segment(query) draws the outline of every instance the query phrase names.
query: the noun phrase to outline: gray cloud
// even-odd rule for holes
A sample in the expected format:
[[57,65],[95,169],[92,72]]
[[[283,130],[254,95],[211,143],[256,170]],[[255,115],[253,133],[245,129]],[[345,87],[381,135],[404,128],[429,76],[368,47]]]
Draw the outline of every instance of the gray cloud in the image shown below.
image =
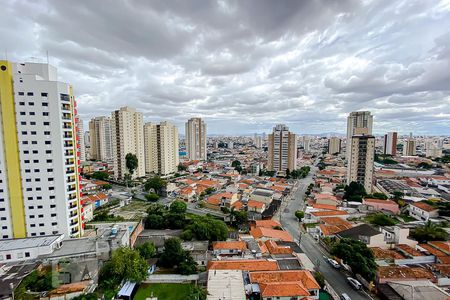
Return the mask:
[[8,58],[19,61],[28,61],[32,57],[44,57],[49,50],[51,63],[58,67],[61,79],[72,83],[79,101],[79,112],[85,120],[96,115],[104,115],[123,105],[133,106],[144,113],[147,121],[169,120],[181,127],[188,117],[201,116],[207,120],[210,133],[230,134],[269,131],[275,123],[284,122],[299,133],[344,132],[347,112],[358,109],[371,110],[375,116],[374,132],[381,133],[387,130],[409,131],[413,127],[418,133],[450,134],[450,4],[446,1],[382,1],[324,0],[320,1],[222,0],[177,0],[137,1],[123,0],[114,2],[53,0],[35,2],[9,0],[4,5],[5,14],[0,20],[0,40],[8,50]]

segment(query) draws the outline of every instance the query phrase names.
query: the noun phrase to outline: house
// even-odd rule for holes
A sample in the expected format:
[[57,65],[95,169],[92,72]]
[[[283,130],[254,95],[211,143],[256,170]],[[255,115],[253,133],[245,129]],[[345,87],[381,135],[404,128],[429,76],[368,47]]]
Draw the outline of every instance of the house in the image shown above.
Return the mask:
[[261,214],[265,209],[266,208],[266,204],[263,202],[258,201],[254,200],[249,200],[247,203],[247,205],[248,211],[257,213]]
[[264,240],[272,239],[278,241],[293,241],[292,237],[287,231],[268,228],[262,227],[251,228],[250,233],[254,238],[256,240],[261,240],[266,241]]
[[437,286],[433,283],[428,280],[415,280],[413,281],[403,281],[399,282],[397,281],[393,281],[386,283],[399,295],[401,295],[402,299],[406,300],[425,299],[429,300],[436,299],[450,299],[450,294]]
[[325,217],[327,218],[320,219],[321,223],[319,226],[319,235],[322,237],[329,236],[333,236],[337,233],[351,228],[353,227],[352,223],[349,222],[338,217]]
[[194,188],[190,186],[188,186],[179,190],[177,194],[179,199],[180,199],[187,202],[191,202],[196,198],[196,194]]
[[326,210],[322,210],[318,211],[306,211],[305,213],[305,217],[303,221],[306,223],[314,223],[318,222],[322,219],[329,217],[338,217],[343,219],[347,219],[349,217],[348,212],[347,212],[343,210],[334,210],[330,211]]
[[269,220],[257,220],[255,221],[253,226],[251,227],[257,227],[272,228],[277,227],[281,228],[281,224],[277,221],[272,219],[267,219]]
[[63,241],[64,237],[63,233],[58,235],[46,236],[32,237],[16,239],[6,239],[1,241],[0,246],[0,264],[13,262],[17,262],[35,259],[41,256],[48,255],[52,253],[57,249],[61,248]]
[[87,292],[92,284],[92,282],[88,281],[83,281],[79,282],[61,285],[56,288],[48,293],[48,298],[51,299],[71,299],[77,296],[87,293]]
[[93,213],[95,208],[95,204],[92,202],[87,202],[82,205],[82,219],[84,223],[91,221],[94,217]]
[[247,247],[246,242],[242,241],[216,241],[218,242],[213,242],[212,249],[213,247],[213,254],[216,255],[232,256],[237,255],[242,255],[245,250],[247,250]]
[[379,284],[386,283],[392,281],[398,281],[400,282],[405,281],[428,280],[433,281],[437,280],[432,271],[422,267],[417,267],[395,266],[379,266],[376,275],[375,281]]
[[337,198],[333,195],[331,195],[327,193],[319,193],[321,194],[316,194],[314,195],[315,203],[318,204],[331,205],[336,206],[339,202]]
[[249,259],[244,260],[238,259],[240,260],[226,260],[210,261],[207,266],[207,270],[232,270],[253,271],[274,271],[279,269],[278,265],[276,260],[262,259]]
[[362,202],[364,204],[376,211],[388,211],[396,215],[399,211],[399,205],[395,202],[391,200],[374,199],[370,198],[364,198]]
[[438,216],[438,209],[433,207],[430,205],[423,202],[415,202],[417,203],[412,203],[408,205],[408,207],[409,215],[414,218],[421,221],[427,221],[431,218],[439,217]]
[[258,188],[260,189],[255,189],[252,193],[250,197],[250,199],[262,202],[268,205],[273,201],[273,199],[275,192],[271,190],[263,189]]
[[195,261],[196,261],[199,266],[206,266],[208,261],[211,259],[211,255],[209,251],[208,252],[209,241],[183,241],[181,245],[182,245],[183,250],[188,251],[194,260]]
[[208,294],[207,299],[210,300],[226,299],[233,300],[237,300],[246,299],[246,296],[244,284],[244,276],[242,270],[222,270],[218,270],[210,271],[208,273],[207,290]]
[[89,202],[95,203],[94,204],[95,208],[97,208],[107,203],[108,203],[109,199],[108,195],[107,195],[103,193],[97,193],[99,194],[89,195],[85,196],[81,198],[81,203],[83,204]]
[[220,193],[209,196],[205,203],[205,207],[212,209],[219,210],[223,207],[231,208],[233,204],[239,200],[239,197],[237,193],[223,192],[225,193]]
[[352,228],[339,232],[335,235],[339,238],[349,238],[354,240],[358,240],[364,243],[369,247],[377,247],[385,249],[389,247],[384,240],[384,234],[371,226],[367,224],[361,224],[363,225],[356,226]]
[[408,238],[410,232],[409,228],[406,228],[398,226],[382,226],[384,227],[380,227],[380,233],[381,231],[384,235],[384,239],[386,243],[391,244],[405,244],[411,247],[415,248],[415,246],[419,243],[416,241]]
[[266,240],[264,243],[267,250],[272,256],[283,255],[290,255],[293,253],[293,249],[289,246],[282,245],[278,245],[275,241],[271,240]]
[[311,299],[319,299],[319,293],[320,287],[319,285],[312,275],[310,271],[304,270],[277,270],[279,271],[249,272],[250,283],[259,285],[260,294],[262,300],[281,299],[302,299],[306,298]]

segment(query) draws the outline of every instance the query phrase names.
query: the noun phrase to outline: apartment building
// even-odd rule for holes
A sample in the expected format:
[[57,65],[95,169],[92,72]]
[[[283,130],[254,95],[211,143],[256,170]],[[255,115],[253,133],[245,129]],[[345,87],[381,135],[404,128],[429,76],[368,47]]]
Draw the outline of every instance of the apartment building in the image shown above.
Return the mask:
[[397,132],[388,132],[384,137],[384,152],[382,152],[386,155],[390,155],[395,156],[397,153]]
[[190,160],[206,160],[207,158],[206,130],[206,125],[201,118],[191,118],[186,122],[185,127],[185,139],[187,155]]
[[178,169],[179,159],[179,149],[178,130],[176,126],[168,122],[161,122],[160,124],[152,123],[146,123],[144,126],[144,138],[145,160],[145,169],[146,173],[153,173],[165,176],[176,173]]
[[356,112],[351,112],[347,118],[347,133],[346,146],[346,150],[347,162],[350,156],[350,150],[351,139],[354,134],[355,136],[357,129],[366,129],[366,134],[371,135],[372,133],[373,121],[373,117],[369,111],[354,111]]
[[415,139],[413,137],[411,132],[409,138],[405,139],[403,147],[403,156],[415,156],[416,154],[416,148],[417,144]]
[[77,122],[77,129],[76,136],[79,147],[80,156],[80,161],[82,162],[86,161],[86,151],[84,137],[84,129],[83,120],[78,116],[76,116]]
[[145,166],[144,141],[143,114],[130,107],[123,107],[118,110],[114,111],[111,116],[112,124],[113,157],[114,163],[114,177],[118,179],[123,179],[125,175],[129,173],[128,169],[126,167],[126,155],[129,153],[136,155],[138,159],[138,166],[132,175],[132,178],[142,177],[145,176]]
[[2,60],[0,64],[0,110],[1,116],[0,129],[0,213],[1,239],[7,239],[62,234],[66,237],[79,237],[83,231],[81,216],[79,177],[80,151],[76,138],[78,122],[76,104],[71,85],[58,81],[56,68],[48,64],[38,63],[15,63]]
[[328,154],[332,154],[331,155],[340,153],[341,151],[341,139],[337,137],[331,137],[328,141]]
[[374,136],[365,134],[361,132],[367,133],[367,129],[361,129],[359,132],[357,129],[356,133],[361,133],[363,134],[353,135],[350,141],[348,150],[349,154],[349,159],[347,167],[347,185],[354,181],[363,184],[367,193],[371,193],[373,182],[374,164],[375,142]]
[[100,116],[101,117],[96,117],[90,120],[89,125],[90,156],[91,159],[102,161],[113,161],[113,144],[112,133],[113,129],[112,125],[112,121],[110,117]]
[[289,129],[286,125],[282,124],[278,124],[273,128],[273,133],[269,134],[268,139],[268,169],[271,171],[275,171],[284,173],[287,169],[292,170],[296,169],[297,163],[297,140],[296,135],[289,131]]

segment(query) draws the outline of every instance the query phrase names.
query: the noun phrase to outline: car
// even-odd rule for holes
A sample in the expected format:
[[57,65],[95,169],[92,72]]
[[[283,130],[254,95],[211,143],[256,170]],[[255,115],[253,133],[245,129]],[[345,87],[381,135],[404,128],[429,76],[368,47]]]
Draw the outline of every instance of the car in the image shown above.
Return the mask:
[[339,269],[341,266],[338,262],[330,258],[329,257],[328,261],[330,264],[331,265],[336,269]]
[[353,288],[356,290],[360,290],[362,288],[362,284],[357,280],[351,277],[347,277],[347,281],[352,287]]
[[341,294],[340,299],[343,300],[351,300],[351,299],[346,293],[342,293],[344,294]]

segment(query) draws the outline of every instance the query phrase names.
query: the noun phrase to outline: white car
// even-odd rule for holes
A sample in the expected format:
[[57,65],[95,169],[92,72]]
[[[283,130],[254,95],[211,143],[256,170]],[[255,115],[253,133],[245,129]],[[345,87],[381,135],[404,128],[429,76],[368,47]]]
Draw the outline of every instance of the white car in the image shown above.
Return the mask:
[[347,282],[356,290],[360,290],[362,288],[362,284],[357,280],[351,277],[347,277]]
[[344,294],[341,294],[340,299],[343,300],[351,300],[351,299],[346,293],[342,293]]
[[329,257],[328,261],[335,269],[339,269],[341,266],[338,262],[330,258]]

